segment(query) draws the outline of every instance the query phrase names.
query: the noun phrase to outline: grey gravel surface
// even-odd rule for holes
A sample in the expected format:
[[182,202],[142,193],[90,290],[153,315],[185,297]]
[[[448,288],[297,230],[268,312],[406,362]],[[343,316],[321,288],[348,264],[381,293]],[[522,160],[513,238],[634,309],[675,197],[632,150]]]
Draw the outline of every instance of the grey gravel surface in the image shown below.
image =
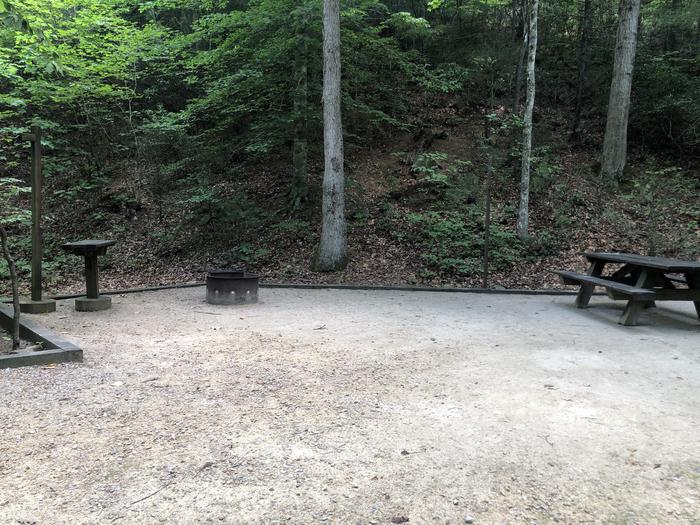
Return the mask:
[[330,290],[262,290],[262,303],[233,308],[204,304],[202,288],[116,296],[110,312],[75,313],[71,301],[61,301],[57,313],[34,318],[84,348],[85,363],[0,371],[0,523],[24,524],[167,523],[443,523],[700,523],[700,327],[690,304],[646,310],[640,327],[626,328],[616,325],[621,306],[599,297],[587,311],[575,310],[572,298]]

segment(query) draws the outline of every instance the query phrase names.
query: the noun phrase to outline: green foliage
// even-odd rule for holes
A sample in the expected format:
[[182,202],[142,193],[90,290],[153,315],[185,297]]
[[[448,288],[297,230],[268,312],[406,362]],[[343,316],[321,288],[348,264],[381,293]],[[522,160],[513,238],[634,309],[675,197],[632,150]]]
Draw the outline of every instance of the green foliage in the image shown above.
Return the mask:
[[[423,213],[412,213],[408,217],[411,227],[411,239],[420,249],[420,257],[430,268],[444,275],[471,276],[479,273],[482,266],[483,240],[483,215],[479,209],[470,209],[467,213],[434,211]],[[491,226],[491,245],[490,256],[492,269],[497,270],[505,269],[522,255],[522,246],[514,232],[507,231],[496,225]]]
[[448,160],[449,156],[445,153],[437,152],[427,152],[419,155],[416,159],[412,167],[412,171],[422,176],[422,178],[418,180],[426,185],[426,186],[440,190],[449,187],[451,184],[449,174],[443,171],[441,164]]
[[256,246],[250,243],[242,243],[227,253],[226,253],[222,261],[225,266],[233,267],[248,266],[256,266],[263,262],[270,254],[270,250],[266,248]]
[[307,234],[311,231],[311,227],[309,222],[297,219],[291,219],[277,223],[272,226],[272,229],[276,230],[283,233],[289,233],[303,235]]
[[75,201],[76,198],[82,194],[89,193],[100,189],[104,187],[108,180],[103,174],[97,174],[87,179],[80,179],[71,186],[65,189],[54,190],[54,195],[56,198],[63,199],[70,201]]
[[[523,246],[525,255],[530,262],[535,261],[540,258],[556,254],[561,246],[561,235],[557,232],[547,229],[542,229],[528,239]],[[562,226],[560,222],[558,226]]]
[[427,65],[416,66],[414,73],[422,89],[430,93],[443,94],[460,93],[467,86],[471,76],[470,70],[455,63],[439,64],[436,68],[431,68]]
[[680,150],[693,151],[700,151],[700,67],[697,57],[686,58],[675,52],[667,55],[650,57],[642,55],[637,71],[637,79],[635,83],[634,106],[631,112],[631,124],[634,130],[651,143],[670,145]]
[[[4,228],[6,232],[10,233],[20,231],[29,224],[30,218],[30,214],[22,205],[21,196],[31,191],[22,182],[11,177],[0,177],[0,227]],[[9,269],[6,260],[0,250],[0,278],[5,279],[10,277]],[[18,273],[22,273],[29,270],[29,266],[28,262],[22,259],[18,259],[15,255],[15,265]],[[11,237],[8,241],[10,253],[16,253],[18,241]]]
[[419,175],[418,186],[420,192],[427,197],[441,202],[443,207],[450,208],[455,206],[460,207],[470,198],[472,198],[476,189],[477,182],[471,170],[471,162],[459,159],[451,159],[448,154],[441,152],[425,152],[417,156],[412,166],[412,172]]
[[[635,232],[643,234],[647,241],[647,248],[650,255],[665,254],[673,256],[696,257],[700,254],[700,231],[697,227],[700,216],[700,207],[694,181],[685,175],[682,170],[676,167],[659,169],[650,168],[632,181],[631,190],[625,195],[641,220],[635,224]],[[678,221],[673,227],[666,229],[671,233],[662,237],[660,225],[666,221]]]
[[0,226],[11,226],[24,225],[28,224],[30,217],[28,210],[22,208],[19,200],[22,195],[30,192],[29,188],[22,184],[22,182],[12,177],[0,177]]
[[225,195],[220,187],[209,185],[205,180],[189,179],[190,188],[187,197],[177,204],[184,207],[186,220],[190,224],[200,226],[210,225],[225,229],[220,231],[224,236],[235,237],[227,228],[236,229],[245,224],[248,228],[256,228],[264,222],[266,216],[264,211],[244,193],[237,193],[233,195]]
[[[185,29],[177,17],[163,17],[161,30],[171,35],[171,43],[167,51],[180,65],[184,91],[190,96],[170,110],[149,114],[149,131],[164,130],[178,133],[178,143],[184,138],[191,143],[178,150],[188,163],[201,166],[206,163],[216,171],[223,171],[232,160],[247,160],[290,148],[294,122],[300,116],[293,113],[296,69],[301,60],[306,67],[309,90],[303,116],[307,120],[309,136],[321,137],[321,105],[311,102],[321,99],[321,5],[318,1],[256,0],[241,8],[223,10],[216,7],[202,9]],[[408,56],[401,53],[394,40],[380,35],[384,20],[374,19],[384,7],[375,2],[366,2],[343,11],[343,100],[345,107],[344,119],[351,137],[384,125],[402,125],[398,117],[403,109],[399,93],[410,64]]]
[[[474,276],[482,270],[484,243],[484,209],[477,204],[481,192],[477,172],[471,162],[455,159],[446,153],[432,151],[419,154],[412,165],[412,173],[418,176],[416,188],[422,199],[412,205],[423,209],[407,214],[407,225],[391,206],[385,205],[382,217],[379,222],[381,227],[400,241],[409,243],[419,249],[420,257],[426,265],[423,277],[430,278],[437,276]],[[493,218],[490,234],[491,241],[490,248],[491,269],[496,271],[505,269],[523,255],[525,248],[514,233],[502,227],[503,221]],[[503,211],[496,216],[504,218]]]
[[415,17],[409,12],[402,11],[402,12],[393,13],[386,22],[386,26],[392,29],[397,35],[399,39],[405,42],[410,42],[414,47],[418,41],[427,39],[432,35],[430,23],[425,18]]
[[537,194],[543,192],[555,183],[561,172],[562,168],[557,162],[551,146],[542,146],[534,149],[532,156],[531,188],[532,194]]

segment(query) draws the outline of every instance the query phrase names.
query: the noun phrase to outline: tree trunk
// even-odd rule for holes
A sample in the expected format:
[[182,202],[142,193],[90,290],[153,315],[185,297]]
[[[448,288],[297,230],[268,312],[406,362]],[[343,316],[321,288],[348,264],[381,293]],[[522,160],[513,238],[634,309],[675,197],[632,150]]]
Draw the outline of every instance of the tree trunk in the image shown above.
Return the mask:
[[587,81],[587,73],[589,57],[589,43],[592,20],[592,0],[584,0],[583,11],[581,18],[580,27],[578,58],[579,71],[578,78],[575,113],[571,136],[572,141],[578,142],[580,138],[580,129],[581,114],[583,106],[583,98]]
[[516,66],[516,70],[513,94],[513,105],[512,112],[515,114],[519,114],[519,107],[520,103],[523,68],[528,47],[528,30],[525,22],[527,14],[526,3],[522,2],[520,16],[521,14],[522,40],[518,54],[518,61]]
[[[666,32],[666,52],[673,52],[678,50],[677,28],[674,28],[672,24],[670,24]],[[670,0],[670,7],[672,18],[675,21],[677,12],[681,6],[680,0]]]
[[528,31],[525,31],[523,38],[523,42],[521,43],[516,71],[514,87],[514,93],[513,106],[512,110],[514,114],[519,114],[520,104],[523,67],[528,48]]
[[294,121],[293,166],[294,171],[291,194],[291,205],[293,210],[298,210],[308,197],[308,164],[307,159],[308,153],[307,136],[308,98],[307,47],[306,25],[300,21],[297,33],[298,44],[297,53],[295,57],[295,87],[293,103]]
[[321,271],[332,271],[342,268],[346,263],[346,228],[344,208],[344,166],[341,112],[341,73],[340,50],[340,11],[339,0],[323,0],[323,103],[324,137],[324,176],[323,183],[322,228],[317,267]]
[[627,146],[627,134],[629,117],[630,101],[640,10],[640,0],[620,0],[619,23],[615,52],[613,76],[611,86],[605,135],[601,165],[601,176],[613,180],[619,180],[622,176],[626,164]]
[[[482,271],[482,287],[486,290],[489,286],[490,245],[491,246],[490,230],[491,222],[491,206],[493,183],[493,154],[491,149],[492,143],[490,114],[487,114],[484,123],[484,138],[483,142],[487,163],[486,170],[484,216],[483,262]],[[493,111],[493,98],[492,96],[490,111]]]
[[530,8],[529,37],[529,44],[527,70],[527,98],[524,118],[520,194],[520,205],[517,226],[518,237],[522,240],[528,239],[530,169],[532,142],[533,118],[535,95],[535,66],[538,38],[538,16],[539,0],[532,0]]
[[15,262],[9,250],[7,234],[5,228],[0,225],[0,242],[3,254],[8,266],[10,276],[13,302],[13,321],[11,337],[12,337],[12,350],[14,351],[18,349],[20,345],[20,338],[19,334],[20,322],[20,302],[18,286],[18,281]]

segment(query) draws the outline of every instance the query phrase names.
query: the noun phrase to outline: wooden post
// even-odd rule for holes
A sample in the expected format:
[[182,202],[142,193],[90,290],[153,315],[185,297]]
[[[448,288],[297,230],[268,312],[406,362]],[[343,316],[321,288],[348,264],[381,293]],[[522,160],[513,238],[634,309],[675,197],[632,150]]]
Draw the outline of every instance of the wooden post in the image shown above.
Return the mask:
[[31,153],[31,202],[32,224],[32,250],[31,273],[31,301],[41,301],[42,297],[42,246],[41,223],[41,201],[42,179],[42,161],[41,128],[35,125],[31,127],[31,132],[23,135],[23,139],[31,142],[32,146]]
[[97,252],[85,255],[85,270],[87,293],[86,295],[88,299],[98,299],[99,295],[98,280],[98,269]]
[[55,311],[55,300],[42,300],[42,264],[43,250],[41,226],[42,209],[41,211],[42,185],[42,134],[40,126],[32,125],[30,134],[24,134],[22,138],[31,142],[32,146],[31,159],[31,184],[32,192],[31,196],[32,224],[32,250],[31,273],[31,301],[21,303],[22,311],[29,313],[46,313]]
[[42,184],[42,156],[41,129],[37,126],[32,126],[31,130],[32,136],[32,157],[31,172],[32,194],[32,262],[31,285],[31,297],[33,301],[41,301],[42,297],[42,260],[43,252],[41,226],[41,206]]

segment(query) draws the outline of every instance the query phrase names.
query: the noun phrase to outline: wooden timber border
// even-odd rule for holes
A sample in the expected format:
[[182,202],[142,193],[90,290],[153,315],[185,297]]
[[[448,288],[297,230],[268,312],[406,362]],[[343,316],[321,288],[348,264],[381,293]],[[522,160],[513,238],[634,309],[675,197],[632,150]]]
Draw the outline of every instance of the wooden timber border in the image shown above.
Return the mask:
[[[32,321],[22,318],[20,324],[20,337],[28,341],[41,344],[44,349],[36,351],[24,351],[8,354],[0,354],[0,369],[37,365],[43,365],[67,362],[82,362],[83,353],[81,349],[57,334],[36,324]],[[10,307],[0,304],[0,326],[9,331],[11,330],[13,314]]]
[[[503,295],[563,296],[576,296],[576,291],[553,289],[542,289],[538,290],[526,289],[464,288],[442,288],[407,286],[372,285],[356,284],[320,284],[288,283],[268,283],[260,282],[260,288],[300,289],[317,290],[329,289],[350,290],[385,291],[426,292],[449,293],[469,293]],[[159,291],[163,290],[202,287],[207,284],[203,281],[147,287],[135,288],[100,292],[106,295],[112,295]],[[65,294],[52,296],[53,299],[62,300],[80,297],[85,294]],[[606,295],[603,293],[597,293],[594,295]]]

